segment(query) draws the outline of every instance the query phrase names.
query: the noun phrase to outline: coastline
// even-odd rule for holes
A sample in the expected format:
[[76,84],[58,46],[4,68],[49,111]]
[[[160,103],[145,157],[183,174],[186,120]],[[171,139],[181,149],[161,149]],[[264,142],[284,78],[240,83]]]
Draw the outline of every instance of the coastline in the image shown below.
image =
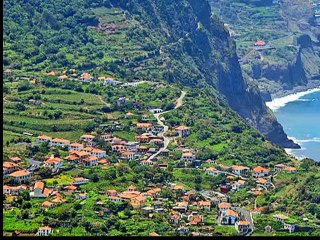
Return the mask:
[[305,92],[306,91],[317,88],[320,88],[320,80],[309,80],[307,84],[308,85],[302,86],[297,86],[292,89],[288,90],[282,90],[274,92],[270,92],[272,101],[278,98],[282,98],[283,97],[301,92]]
[[272,101],[265,102],[266,105],[274,112],[278,110],[279,108],[284,107],[287,103],[291,102],[296,101],[300,98],[308,94],[315,92],[320,91],[320,87],[319,86],[306,90],[298,91],[285,96],[272,99]]
[[[286,106],[288,103],[298,101],[305,101],[305,99],[299,99],[306,95],[316,92],[320,92],[320,88],[317,84],[316,86],[312,85],[314,86],[310,88],[307,88],[307,86],[303,86],[305,87],[299,89],[303,91],[297,91],[297,89],[294,90],[291,94],[280,97],[274,98],[270,101],[265,102],[265,103],[272,111],[275,114],[277,111],[279,109]],[[315,137],[308,139],[309,138],[303,139],[297,139],[296,137],[292,136],[288,136],[288,138],[301,146],[301,149],[297,150],[298,149],[285,148],[283,149],[287,152],[286,153],[293,156],[299,160],[301,160],[305,158],[311,158],[307,156],[309,155],[303,153],[306,149],[306,144],[308,144],[311,142],[320,142],[320,138],[319,137]],[[320,160],[317,156],[317,159],[313,159],[316,161],[320,161]]]

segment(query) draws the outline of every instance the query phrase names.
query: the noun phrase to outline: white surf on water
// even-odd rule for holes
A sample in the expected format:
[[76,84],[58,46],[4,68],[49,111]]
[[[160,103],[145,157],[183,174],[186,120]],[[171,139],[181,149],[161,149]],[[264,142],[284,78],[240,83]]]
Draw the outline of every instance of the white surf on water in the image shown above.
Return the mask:
[[266,102],[266,104],[271,110],[275,112],[276,111],[280,108],[286,106],[289,102],[300,101],[311,101],[309,100],[299,99],[302,97],[311,93],[316,92],[320,90],[320,88],[315,88],[307,91],[301,92],[299,92],[294,94],[290,94],[290,95],[284,97],[278,98],[273,99],[272,101]]
[[282,125],[289,138],[300,145],[302,149],[285,149],[287,153],[293,155],[298,159],[302,159],[308,157],[310,157],[317,161],[320,161],[320,109],[319,105],[320,97],[319,99],[320,87],[275,99],[270,102],[265,103],[275,114],[278,120]]

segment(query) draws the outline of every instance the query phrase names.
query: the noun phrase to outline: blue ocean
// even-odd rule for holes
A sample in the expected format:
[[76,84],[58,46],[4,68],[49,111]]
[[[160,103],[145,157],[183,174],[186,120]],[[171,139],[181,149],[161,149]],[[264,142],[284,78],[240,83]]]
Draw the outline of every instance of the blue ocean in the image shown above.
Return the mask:
[[306,157],[312,158],[317,161],[320,161],[320,90],[303,96],[295,101],[287,103],[286,105],[276,110],[275,114],[278,120],[282,125],[289,138],[292,139],[303,148],[299,150],[289,150],[290,153],[294,155],[299,159]]

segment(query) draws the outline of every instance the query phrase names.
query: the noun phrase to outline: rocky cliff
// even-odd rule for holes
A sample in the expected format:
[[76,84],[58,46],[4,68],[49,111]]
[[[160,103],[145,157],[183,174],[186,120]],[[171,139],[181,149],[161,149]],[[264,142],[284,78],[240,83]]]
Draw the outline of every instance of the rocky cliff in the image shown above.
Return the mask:
[[130,1],[119,1],[112,3],[117,4],[132,13],[143,17],[143,21],[149,28],[156,29],[170,44],[161,45],[162,58],[166,60],[166,65],[164,73],[164,77],[169,81],[200,87],[210,87],[214,88],[224,95],[230,107],[235,111],[252,126],[256,128],[268,138],[272,142],[280,146],[289,148],[298,146],[288,139],[281,126],[277,121],[272,113],[266,106],[260,95],[259,89],[251,82],[251,84],[243,78],[237,56],[235,42],[229,37],[229,33],[224,27],[222,22],[216,16],[211,16],[211,12],[209,4],[206,0],[185,0],[173,1],[165,0],[161,1],[143,0],[134,0]]

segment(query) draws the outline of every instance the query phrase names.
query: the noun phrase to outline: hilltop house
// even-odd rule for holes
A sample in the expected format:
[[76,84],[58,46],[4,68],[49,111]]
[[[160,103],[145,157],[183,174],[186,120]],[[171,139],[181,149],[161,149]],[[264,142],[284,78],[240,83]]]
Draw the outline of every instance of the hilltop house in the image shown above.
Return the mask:
[[129,100],[125,97],[122,97],[118,98],[116,102],[118,107],[119,107],[126,103],[126,101],[127,101]]
[[150,109],[149,111],[153,113],[153,114],[157,114],[163,112],[163,110],[159,108],[160,109],[154,108],[156,109]]
[[150,123],[137,123],[137,128],[139,131],[148,132],[146,131],[151,131],[153,129],[153,125]]
[[83,164],[85,164],[85,166],[97,166],[98,164],[98,158],[95,156],[91,156],[84,158],[82,161]]
[[117,191],[113,189],[110,189],[106,191],[106,194],[108,197],[113,196],[117,196]]
[[283,169],[283,170],[290,173],[296,173],[297,171],[298,170],[294,167],[289,166]]
[[268,187],[272,184],[271,183],[270,179],[261,178],[257,178],[256,182],[259,184],[264,185],[262,186]]
[[129,160],[134,160],[135,158],[135,153],[130,151],[126,151],[122,152],[122,158]]
[[282,170],[287,167],[286,165],[282,164],[277,164],[274,166],[274,170],[277,171],[277,172]]
[[211,202],[209,201],[200,201],[197,203],[200,209],[203,209],[209,211],[211,210]]
[[94,149],[91,150],[90,155],[95,156],[100,159],[106,157],[106,151],[94,148]]
[[126,142],[128,143],[124,143],[126,144],[124,145],[127,150],[129,151],[133,151],[133,152],[137,151],[137,149],[139,145],[139,143],[137,142]]
[[80,78],[82,82],[87,83],[89,83],[95,79],[88,73],[82,73]]

